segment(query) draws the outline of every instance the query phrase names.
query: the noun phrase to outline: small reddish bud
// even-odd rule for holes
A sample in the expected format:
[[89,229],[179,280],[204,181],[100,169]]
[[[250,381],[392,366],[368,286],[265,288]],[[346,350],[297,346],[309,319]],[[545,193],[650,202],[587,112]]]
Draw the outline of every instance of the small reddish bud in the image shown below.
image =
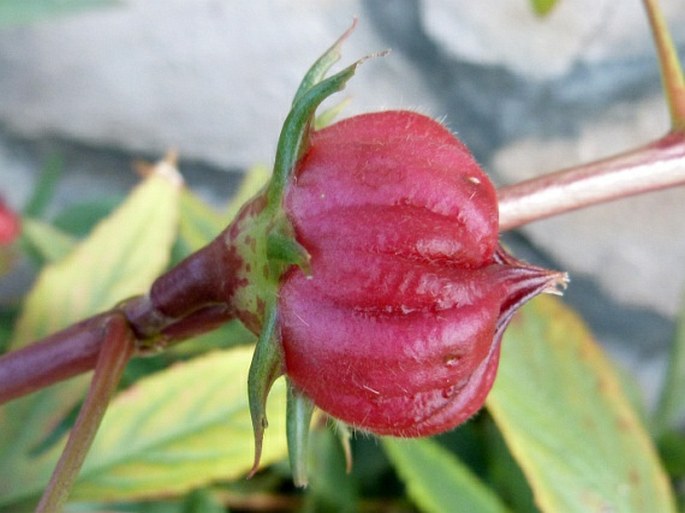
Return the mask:
[[0,277],[10,271],[16,259],[17,253],[14,243],[20,235],[21,229],[21,224],[19,216],[5,204],[1,197],[0,200]]
[[237,264],[230,272],[234,286],[226,301],[232,312],[259,336],[248,375],[248,394],[255,439],[255,458],[251,476],[258,468],[265,428],[267,395],[275,379],[285,373],[287,385],[286,430],[294,482],[301,487],[306,484],[307,437],[314,405],[345,425],[383,435],[424,436],[446,431],[460,424],[481,407],[495,379],[502,333],[515,310],[531,297],[565,283],[566,275],[526,265],[505,253],[498,243],[498,209],[496,191],[465,146],[442,125],[420,114],[404,111],[373,113],[349,118],[322,130],[315,130],[315,111],[322,101],[345,86],[361,60],[326,78],[326,72],[337,59],[347,32],[306,72],[280,134],[272,180],[242,211],[217,241]]
[[352,117],[312,134],[310,143],[286,191],[284,206],[298,241],[310,254],[309,273],[294,266],[282,276],[278,305],[284,369],[293,386],[330,415],[360,429],[383,435],[426,436],[452,429],[480,409],[492,385],[497,368],[502,333],[514,310],[531,297],[565,282],[565,275],[529,266],[506,254],[498,244],[498,214],[495,188],[464,145],[439,123],[411,111],[389,111]]
[[0,199],[0,246],[7,246],[16,240],[21,231],[21,225],[19,217],[15,212],[8,207],[2,199]]

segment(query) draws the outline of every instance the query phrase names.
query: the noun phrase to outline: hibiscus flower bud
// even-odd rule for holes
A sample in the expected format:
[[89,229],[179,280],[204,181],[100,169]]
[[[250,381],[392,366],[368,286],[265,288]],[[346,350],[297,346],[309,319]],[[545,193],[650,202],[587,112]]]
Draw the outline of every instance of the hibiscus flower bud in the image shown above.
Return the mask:
[[[332,417],[358,429],[377,434],[410,437],[434,435],[457,427],[481,408],[496,376],[502,334],[513,313],[527,300],[542,292],[555,292],[566,280],[565,274],[530,266],[507,254],[498,241],[498,212],[495,188],[464,145],[441,124],[413,111],[386,111],[352,117],[309,135],[308,145],[284,190],[283,211],[293,238],[306,256],[306,264],[282,268],[274,291],[263,280],[269,276],[268,265],[254,273],[255,258],[246,258],[244,287],[238,287],[239,315],[254,332],[272,332],[273,343],[260,373],[252,381],[268,385],[252,398],[261,405],[273,380],[283,372],[289,381],[293,409],[302,415],[291,420],[294,433],[306,431],[312,403]],[[259,224],[266,206],[263,194],[244,209],[229,238],[240,254],[264,254],[257,237],[243,227]],[[259,425],[264,418],[260,407],[254,421]],[[269,293],[274,299],[271,310],[266,307]],[[258,440],[265,424],[257,428]]]
[[248,377],[249,406],[255,437],[254,473],[258,467],[266,421],[266,399],[275,380],[285,374],[288,389],[286,423],[289,452],[295,484],[305,485],[307,437],[314,406],[336,419],[342,434],[350,427],[381,435],[426,436],[453,429],[481,408],[495,378],[503,331],[518,307],[540,292],[553,292],[566,283],[566,275],[525,264],[508,255],[498,243],[498,207],[495,189],[463,143],[438,122],[412,111],[387,111],[354,116],[323,129],[315,129],[315,110],[326,98],[345,87],[361,60],[326,78],[349,31],[306,72],[280,134],[272,178],[265,188],[241,209],[234,221],[215,240],[155,281],[149,294],[125,302],[120,306],[139,338],[139,351],[188,336],[236,316],[258,337]]
[[495,378],[503,331],[516,309],[536,294],[555,291],[566,282],[566,275],[531,266],[508,255],[498,243],[498,202],[493,185],[463,144],[439,122],[411,111],[387,111],[356,116],[315,131],[313,117],[317,106],[351,77],[358,62],[326,80],[322,77],[337,57],[339,42],[310,69],[298,91],[280,137],[272,180],[262,193],[246,205],[221,239],[233,265],[230,303],[236,315],[259,336],[247,383],[256,443],[255,472],[259,460],[266,421],[265,403],[273,381],[285,373],[288,385],[287,434],[295,484],[306,484],[305,456],[311,412],[316,406],[343,425],[381,435],[425,436],[447,431],[462,423],[481,408]]
[[495,190],[466,147],[438,122],[413,112],[395,111],[360,115],[315,133],[286,193],[285,208],[298,240],[311,256],[310,275],[295,267],[284,276],[279,294],[280,330],[286,374],[296,388],[327,413],[357,428],[379,434],[401,436],[428,436],[454,428],[480,409],[495,377],[503,329],[516,308],[537,293],[555,288],[564,276],[515,261],[498,244],[498,214]]

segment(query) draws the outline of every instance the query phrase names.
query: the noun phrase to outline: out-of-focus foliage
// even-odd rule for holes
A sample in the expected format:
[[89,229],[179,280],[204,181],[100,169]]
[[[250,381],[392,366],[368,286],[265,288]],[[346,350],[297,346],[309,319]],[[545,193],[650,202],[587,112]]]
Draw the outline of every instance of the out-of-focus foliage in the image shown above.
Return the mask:
[[533,9],[535,13],[541,16],[544,16],[550,13],[555,6],[559,0],[530,0]]
[[120,3],[119,0],[2,0],[0,3],[0,28],[10,26],[35,22],[94,8],[114,6]]
[[578,317],[560,302],[548,297],[536,299],[517,317],[506,332],[498,377],[488,400],[488,407],[515,457],[523,469],[534,492],[538,506],[546,513],[599,511],[636,512],[648,510],[676,513],[669,482],[647,431],[627,399],[615,370]]

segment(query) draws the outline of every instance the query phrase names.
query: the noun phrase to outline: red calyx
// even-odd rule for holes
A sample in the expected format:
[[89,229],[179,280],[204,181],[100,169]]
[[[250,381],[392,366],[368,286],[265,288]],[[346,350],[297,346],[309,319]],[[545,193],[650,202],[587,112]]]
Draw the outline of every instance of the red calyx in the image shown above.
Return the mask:
[[330,415],[363,430],[385,435],[426,436],[449,430],[466,420],[482,406],[496,374],[502,332],[514,311],[535,294],[555,288],[566,276],[527,265],[506,254],[498,245],[498,211],[494,187],[463,144],[438,122],[413,112],[391,111],[355,116],[312,134],[308,151],[301,160],[285,197],[285,208],[299,241],[311,255],[311,276],[294,267],[284,277],[279,296],[279,312],[286,374],[297,388]]

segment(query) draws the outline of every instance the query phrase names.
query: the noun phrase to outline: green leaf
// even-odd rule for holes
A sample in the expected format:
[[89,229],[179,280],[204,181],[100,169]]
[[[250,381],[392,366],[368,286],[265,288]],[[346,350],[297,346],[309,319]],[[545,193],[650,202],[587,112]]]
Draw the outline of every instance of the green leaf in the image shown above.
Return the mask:
[[[43,269],[26,300],[11,344],[17,348],[101,310],[108,309],[122,299],[145,291],[153,280],[166,266],[177,226],[179,177],[161,163],[158,171],[137,187],[123,205],[97,227],[89,237],[65,258]],[[87,385],[87,375],[76,378],[9,403],[0,408],[0,505],[11,503],[35,494],[45,485],[59,454],[60,446],[32,458],[32,451],[41,444],[81,398]]]
[[359,511],[357,483],[353,476],[346,472],[346,464],[344,451],[338,436],[330,426],[318,425],[311,431],[309,441],[309,455],[310,481],[305,500],[306,506],[303,511],[316,512],[354,513]]
[[672,431],[661,435],[658,442],[660,452],[664,461],[664,464],[670,476],[677,479],[681,479],[685,478],[685,434],[681,432]]
[[229,221],[233,220],[243,205],[254,196],[267,184],[271,175],[271,170],[267,167],[263,165],[256,165],[247,170],[241,184],[229,203],[226,212],[226,220]]
[[206,490],[196,490],[188,495],[184,501],[182,513],[224,513],[227,511],[212,493]]
[[188,254],[198,250],[209,243],[221,232],[225,229],[228,223],[226,216],[219,213],[188,189],[184,189],[181,194],[180,209],[180,216],[179,237],[184,247],[184,252]]
[[196,491],[189,493],[183,504],[183,511],[180,513],[226,513],[226,509],[212,493],[206,490],[196,490]]
[[27,245],[27,249],[32,252],[43,262],[56,262],[65,257],[75,247],[76,243],[75,239],[49,224],[39,220],[28,218],[22,219],[22,240]]
[[501,434],[489,416],[483,416],[487,421],[485,425],[485,449],[488,464],[487,475],[489,481],[499,497],[517,513],[540,513],[539,509],[535,506],[532,491],[522,471],[510,452]]
[[[26,204],[22,212],[24,217],[40,218],[55,194],[56,187],[62,173],[64,165],[62,159],[57,155],[53,155],[46,163],[43,168],[31,195]],[[22,5],[28,4],[24,1]]]
[[530,0],[532,8],[536,14],[540,16],[544,16],[550,13],[555,6],[559,0]]
[[115,213],[99,224],[84,243],[79,245],[67,258],[54,265],[45,268],[27,297],[23,313],[16,330],[13,345],[17,348],[66,326],[80,319],[112,307],[119,301],[134,295],[144,293],[149,285],[166,266],[177,226],[179,181],[154,173],[149,179],[135,189],[127,201]]
[[[154,495],[179,494],[214,481],[234,479],[247,473],[253,462],[253,440],[247,398],[247,374],[253,348],[247,347],[211,353],[143,379],[115,399],[107,413],[73,492],[74,500],[125,500]],[[272,425],[264,445],[263,461],[268,464],[286,456],[285,423],[285,391],[283,380],[278,380],[269,403],[268,415]]]
[[18,314],[18,308],[13,304],[8,305],[0,305],[0,354],[4,353],[7,349]]
[[676,328],[676,332],[672,343],[670,355],[668,359],[668,367],[654,421],[656,433],[660,434],[671,429],[676,429],[685,419],[685,374],[685,301],[683,301]]
[[59,212],[55,217],[52,224],[59,229],[78,238],[82,238],[88,235],[96,225],[112,213],[122,202],[124,198],[117,195],[100,198],[97,200],[88,200],[69,205]]
[[526,475],[539,508],[545,513],[598,513],[609,511],[616,513],[669,513],[675,511],[673,494],[652,443],[621,388],[617,374],[580,319],[559,301],[546,297],[535,299],[514,319],[505,336],[498,377],[487,404],[511,451]]
[[345,98],[317,115],[314,121],[314,130],[320,130],[332,124],[342,112],[351,102],[351,98]]
[[387,454],[407,488],[408,493],[420,510],[427,513],[443,513],[448,511],[455,513],[504,513],[508,510],[494,493],[488,488],[462,463],[452,454],[431,439],[421,439],[405,440],[384,438],[382,442]]
[[99,7],[112,6],[121,3],[116,0],[2,0],[0,3],[0,27],[12,25],[29,23],[61,15],[70,14],[84,10]]
[[180,344],[175,345],[169,348],[165,353],[178,357],[188,358],[215,349],[226,349],[237,346],[244,345],[254,345],[256,341],[256,336],[245,327],[240,320],[234,319],[225,323],[217,329],[197,336]]
[[68,503],[64,509],[64,513],[187,513],[183,510],[184,504],[178,500],[174,501],[158,500],[143,501],[134,503],[130,502],[120,503],[89,503],[91,502]]

